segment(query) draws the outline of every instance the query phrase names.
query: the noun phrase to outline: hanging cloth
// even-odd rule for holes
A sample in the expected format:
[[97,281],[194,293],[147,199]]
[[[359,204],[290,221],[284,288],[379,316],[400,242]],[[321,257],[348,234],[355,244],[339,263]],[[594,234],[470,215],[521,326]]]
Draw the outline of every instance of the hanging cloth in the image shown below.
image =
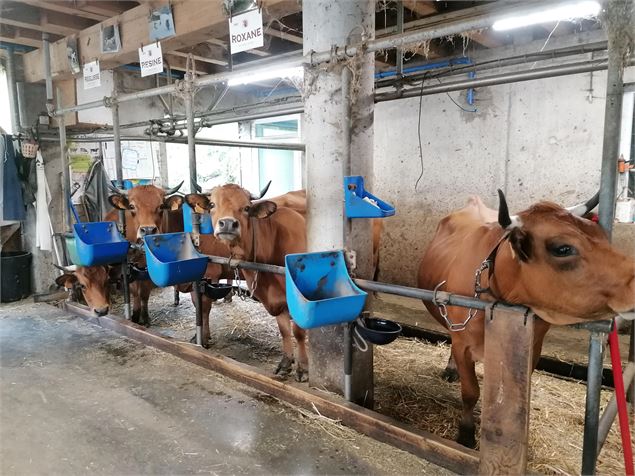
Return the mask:
[[43,251],[52,251],[52,238],[51,234],[52,226],[48,208],[51,201],[51,196],[45,173],[43,159],[40,151],[38,150],[36,160],[36,167],[37,189],[35,205],[36,213],[36,246]]
[[0,135],[0,158],[2,161],[2,189],[0,192],[0,221],[22,221],[26,220],[26,214],[20,181],[18,175],[18,170],[15,151],[13,145],[12,136],[7,134]]

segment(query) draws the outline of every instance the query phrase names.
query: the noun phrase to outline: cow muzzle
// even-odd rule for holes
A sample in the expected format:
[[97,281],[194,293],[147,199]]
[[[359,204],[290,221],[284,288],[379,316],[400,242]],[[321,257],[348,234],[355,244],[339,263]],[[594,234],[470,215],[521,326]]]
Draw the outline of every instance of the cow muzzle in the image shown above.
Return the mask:
[[94,311],[97,316],[103,316],[109,313],[109,306],[105,306],[100,308],[95,308]]
[[214,232],[217,237],[221,239],[231,241],[239,237],[240,237],[240,223],[237,219],[230,217],[223,217],[218,220],[216,225],[214,228]]
[[158,227],[156,226],[140,226],[138,229],[137,237],[140,239],[148,235],[156,234],[158,231]]

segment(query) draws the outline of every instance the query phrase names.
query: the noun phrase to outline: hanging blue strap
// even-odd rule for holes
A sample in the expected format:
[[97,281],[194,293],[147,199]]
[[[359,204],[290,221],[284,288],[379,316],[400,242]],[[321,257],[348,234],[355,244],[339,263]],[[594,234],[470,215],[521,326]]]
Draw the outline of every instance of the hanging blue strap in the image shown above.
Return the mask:
[[69,197],[68,200],[68,205],[74,216],[76,223],[81,223],[81,221],[73,203],[71,197]]

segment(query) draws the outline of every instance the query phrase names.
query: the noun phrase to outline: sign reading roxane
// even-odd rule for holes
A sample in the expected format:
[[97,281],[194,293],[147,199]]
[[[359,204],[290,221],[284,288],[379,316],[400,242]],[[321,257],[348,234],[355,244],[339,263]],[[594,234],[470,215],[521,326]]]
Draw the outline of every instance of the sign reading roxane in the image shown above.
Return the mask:
[[235,54],[244,51],[264,46],[264,39],[262,21],[262,15],[258,8],[242,14],[234,16],[229,20],[231,54]]
[[141,68],[141,76],[143,77],[163,72],[163,61],[161,43],[157,42],[142,47],[138,49],[139,55],[139,61]]

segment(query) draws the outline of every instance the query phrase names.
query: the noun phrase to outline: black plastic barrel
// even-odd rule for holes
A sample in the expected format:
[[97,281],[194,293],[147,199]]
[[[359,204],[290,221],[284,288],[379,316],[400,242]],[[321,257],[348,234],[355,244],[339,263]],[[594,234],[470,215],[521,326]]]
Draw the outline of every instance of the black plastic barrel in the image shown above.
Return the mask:
[[31,283],[30,272],[32,256],[30,252],[18,251],[2,251],[0,257],[1,261],[0,265],[1,273],[0,302],[13,302],[25,298],[31,294]]

